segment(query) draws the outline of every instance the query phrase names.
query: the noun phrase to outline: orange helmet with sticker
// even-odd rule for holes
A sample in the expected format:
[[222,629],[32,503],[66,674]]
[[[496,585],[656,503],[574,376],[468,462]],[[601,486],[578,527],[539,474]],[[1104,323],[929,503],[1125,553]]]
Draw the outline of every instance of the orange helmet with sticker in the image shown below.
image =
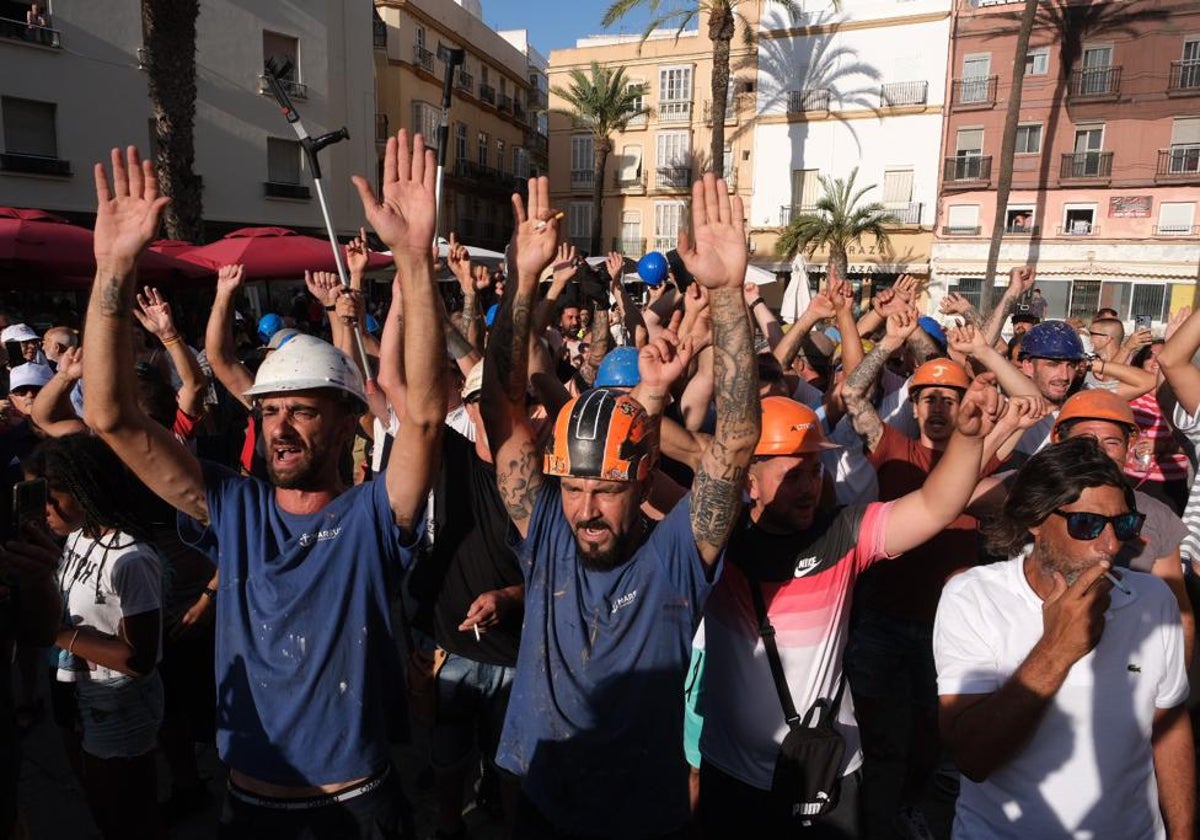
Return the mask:
[[1093,420],[1107,421],[1123,427],[1133,436],[1138,435],[1139,429],[1129,403],[1113,392],[1099,389],[1090,389],[1077,392],[1064,403],[1052,429],[1052,440],[1057,442],[1063,439],[1064,427],[1074,421]]
[[909,384],[910,392],[926,387],[938,387],[954,389],[965,391],[969,389],[971,384],[970,379],[962,366],[948,359],[938,358],[926,362],[916,369]]
[[638,401],[616,390],[597,388],[585,392],[564,405],[557,416],[552,437],[545,450],[543,474],[628,482],[641,481],[648,476],[657,459],[659,446],[658,427]]
[[822,430],[821,421],[812,409],[789,398],[778,396],[769,396],[761,400],[762,421],[760,438],[754,452],[755,457],[769,457],[785,455],[796,455],[840,448],[827,440]]

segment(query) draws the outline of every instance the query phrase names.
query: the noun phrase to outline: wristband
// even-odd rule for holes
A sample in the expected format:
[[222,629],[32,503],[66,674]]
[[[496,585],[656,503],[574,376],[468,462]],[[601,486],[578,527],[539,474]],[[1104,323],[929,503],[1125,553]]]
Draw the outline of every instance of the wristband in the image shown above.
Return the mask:
[[67,652],[69,655],[73,655],[73,647],[77,640],[79,633],[79,629],[76,629],[67,647]]
[[215,602],[217,595],[216,590],[210,587],[205,587],[202,591],[202,595],[206,596],[209,600]]
[[764,300],[760,296],[751,301],[748,308],[752,309],[759,304],[766,305]]
[[181,343],[182,341],[181,337],[178,334],[168,339],[160,339],[164,347],[169,347]]
[[324,306],[325,311],[330,312],[336,311],[336,304],[332,305],[328,305]]

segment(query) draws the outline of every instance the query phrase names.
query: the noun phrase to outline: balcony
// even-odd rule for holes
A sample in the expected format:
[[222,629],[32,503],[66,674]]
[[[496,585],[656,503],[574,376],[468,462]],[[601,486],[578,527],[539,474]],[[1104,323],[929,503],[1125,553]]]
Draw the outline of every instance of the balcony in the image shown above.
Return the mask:
[[624,174],[618,169],[613,176],[613,188],[624,194],[644,194],[646,187],[646,172],[641,170],[635,175],[631,176]]
[[386,50],[388,40],[386,23],[376,14],[373,18],[372,25],[373,48],[377,49],[382,49]]
[[1035,224],[1019,224],[1012,222],[1005,226],[1004,233],[1005,236],[1023,237],[1034,237],[1040,235],[1040,227]]
[[530,152],[535,157],[539,157],[544,159],[548,154],[548,138],[539,132],[526,132],[526,145]]
[[[307,85],[291,79],[281,78],[279,80],[280,84],[289,97],[293,99],[307,99]],[[260,74],[258,78],[259,82],[259,94],[272,95],[272,93],[267,78],[264,74]]]
[[687,190],[691,188],[692,182],[691,174],[693,169],[689,166],[669,166],[665,167],[657,167],[656,172],[655,185],[658,190]]
[[905,204],[889,205],[885,205],[886,211],[895,220],[894,224],[915,225],[919,225],[921,221],[922,210],[923,206],[921,202],[909,202]]
[[1122,69],[1120,66],[1075,69],[1071,74],[1068,89],[1068,99],[1073,101],[1115,98],[1119,95]]
[[375,113],[375,142],[379,145],[385,145],[389,136],[389,121],[387,113]]
[[434,71],[434,53],[419,44],[414,44],[413,49],[413,64],[432,74]]
[[594,170],[590,168],[588,169],[577,169],[571,170],[570,179],[570,185],[573,190],[586,189],[592,189],[594,184]]
[[780,226],[786,226],[790,224],[792,220],[802,215],[818,213],[818,211],[815,205],[784,205],[780,207]]
[[264,196],[270,198],[278,198],[296,200],[309,200],[311,196],[309,187],[301,184],[272,182],[263,182]]
[[5,18],[0,18],[0,38],[25,42],[29,44],[61,49],[61,34],[59,30],[48,27],[29,27],[24,20]]
[[530,109],[536,111],[543,111],[548,109],[548,96],[547,92],[537,88],[530,88],[527,97],[527,104]]
[[653,241],[653,250],[663,253],[676,248],[678,245],[678,234],[671,236],[656,236]]
[[909,81],[885,83],[880,90],[880,108],[886,108],[915,105],[923,105],[927,103],[928,81],[922,80],[918,81]]
[[497,109],[502,112],[507,112],[511,113],[513,108],[513,101],[512,97],[506,94],[499,94],[497,101]]
[[644,238],[640,239],[620,239],[614,238],[612,241],[612,249],[626,257],[637,259],[646,254],[646,241]]
[[1196,236],[1200,235],[1200,226],[1182,225],[1160,225],[1155,228],[1155,236]]
[[460,159],[455,162],[454,174],[457,178],[471,181],[495,191],[511,192],[516,184],[516,180],[511,174],[465,159]]
[[1056,235],[1061,236],[1074,237],[1095,236],[1100,234],[1100,227],[1092,222],[1084,220],[1077,220],[1075,221],[1069,221],[1067,226],[1061,226],[1056,228]]
[[787,112],[790,114],[828,111],[831,97],[829,89],[809,89],[805,90],[794,90],[788,91]]
[[1177,145],[1169,149],[1159,150],[1156,172],[1156,181],[1193,181],[1200,180],[1200,144]]
[[626,124],[626,130],[645,128],[648,122],[648,118],[646,113],[643,113],[631,118]]
[[496,105],[496,93],[495,88],[487,84],[481,83],[479,87],[479,99],[482,101],[492,105]]
[[996,103],[998,80],[998,76],[990,76],[974,78],[956,79],[952,82],[951,101],[953,110],[988,109],[994,107]]
[[692,105],[691,100],[669,100],[660,102],[657,113],[658,122],[680,122],[687,123],[691,121]]
[[989,184],[991,176],[992,160],[991,155],[964,155],[944,159],[943,180],[946,185],[960,185],[968,187]]
[[1171,64],[1168,91],[1168,95],[1200,95],[1200,60],[1172,61]]
[[15,173],[55,177],[68,177],[72,175],[70,162],[56,157],[18,153],[0,153],[0,172]]
[[941,233],[942,236],[981,236],[981,227],[977,226],[973,227],[960,227],[942,226]]
[[525,107],[519,98],[514,97],[512,101],[512,109],[514,117],[521,122],[526,122],[527,113]]
[[1074,180],[1105,180],[1111,177],[1113,153],[1100,151],[1088,151],[1062,154],[1059,177],[1061,181]]
[[469,94],[474,95],[474,78],[471,74],[459,69],[456,74],[455,82],[456,88]]

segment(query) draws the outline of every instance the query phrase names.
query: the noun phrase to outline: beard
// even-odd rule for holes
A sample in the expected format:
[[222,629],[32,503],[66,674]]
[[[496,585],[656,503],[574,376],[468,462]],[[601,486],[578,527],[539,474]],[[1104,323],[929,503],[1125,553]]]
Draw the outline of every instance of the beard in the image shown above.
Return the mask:
[[[1083,572],[1095,565],[1099,561],[1091,559],[1082,561],[1071,559],[1044,545],[1039,546],[1035,544],[1033,558],[1043,571],[1047,578],[1051,578],[1054,571],[1062,575],[1068,586],[1074,585]],[[1105,558],[1111,563],[1114,557]]]
[[[576,550],[577,561],[587,571],[605,572],[610,571],[625,563],[630,554],[629,547],[632,538],[630,532],[614,533],[603,520],[590,520],[576,524],[575,531]],[[580,530],[591,527],[607,529],[613,536],[611,544],[603,548],[595,543],[585,542],[579,535]]]
[[323,452],[302,448],[298,459],[281,472],[272,452],[266,460],[266,469],[269,481],[275,487],[280,489],[313,490],[318,489],[320,471],[319,466],[324,461]]

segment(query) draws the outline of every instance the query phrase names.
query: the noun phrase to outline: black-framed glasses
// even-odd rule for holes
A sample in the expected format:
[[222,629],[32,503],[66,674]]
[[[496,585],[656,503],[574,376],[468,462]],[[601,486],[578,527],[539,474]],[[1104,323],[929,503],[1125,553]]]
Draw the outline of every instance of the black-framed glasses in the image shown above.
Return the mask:
[[1145,514],[1135,511],[1126,512],[1112,516],[1106,516],[1098,513],[1082,511],[1069,512],[1057,509],[1051,512],[1066,519],[1068,534],[1075,540],[1090,541],[1099,537],[1110,522],[1119,541],[1126,542],[1138,537],[1146,518]]

